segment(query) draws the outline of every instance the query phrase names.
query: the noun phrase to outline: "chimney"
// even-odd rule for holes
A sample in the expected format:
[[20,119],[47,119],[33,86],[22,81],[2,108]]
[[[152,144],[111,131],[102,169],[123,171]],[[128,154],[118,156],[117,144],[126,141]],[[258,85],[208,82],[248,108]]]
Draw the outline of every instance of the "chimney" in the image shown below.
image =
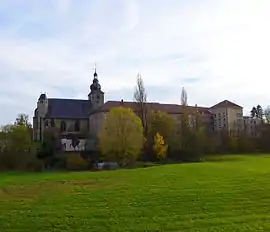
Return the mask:
[[121,103],[119,104],[124,105],[124,103],[123,99],[121,99]]

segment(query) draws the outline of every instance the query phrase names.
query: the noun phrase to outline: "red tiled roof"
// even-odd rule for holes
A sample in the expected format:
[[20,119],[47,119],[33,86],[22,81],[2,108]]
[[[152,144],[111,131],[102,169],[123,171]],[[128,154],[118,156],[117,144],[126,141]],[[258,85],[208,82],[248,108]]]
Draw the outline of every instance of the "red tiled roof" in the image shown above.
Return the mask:
[[[146,103],[148,108],[152,110],[157,110],[165,112],[169,114],[175,114],[180,113],[182,112],[181,107],[182,109],[182,106],[177,104],[165,104],[153,102],[150,102]],[[138,106],[136,102],[114,101],[108,101],[98,109],[97,110],[97,111],[102,112],[108,112],[111,108],[118,107],[126,107],[135,110]],[[198,111],[201,112],[208,114],[210,114],[209,109],[210,108],[204,107],[197,107],[187,106],[187,109],[191,110],[195,110],[197,108]]]
[[229,108],[242,108],[240,109],[244,108],[230,101],[226,100],[223,101],[211,107],[212,108],[224,108],[222,107]]

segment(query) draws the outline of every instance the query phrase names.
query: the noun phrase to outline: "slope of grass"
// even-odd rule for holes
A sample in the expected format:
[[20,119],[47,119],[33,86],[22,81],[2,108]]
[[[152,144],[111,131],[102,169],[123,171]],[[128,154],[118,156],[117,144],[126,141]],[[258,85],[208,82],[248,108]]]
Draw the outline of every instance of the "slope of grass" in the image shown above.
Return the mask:
[[225,156],[225,158],[212,159],[202,163],[198,163],[167,165],[141,169],[94,172],[46,173],[6,173],[0,174],[0,231],[92,231],[219,231],[270,231],[270,187],[269,183],[270,177],[270,156]]

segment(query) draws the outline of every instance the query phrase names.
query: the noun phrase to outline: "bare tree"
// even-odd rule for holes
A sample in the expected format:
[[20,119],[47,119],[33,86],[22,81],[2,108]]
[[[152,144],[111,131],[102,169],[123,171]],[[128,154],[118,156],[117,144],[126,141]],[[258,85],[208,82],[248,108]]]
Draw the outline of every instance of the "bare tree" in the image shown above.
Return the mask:
[[181,139],[182,149],[186,149],[187,145],[188,135],[190,131],[190,127],[189,114],[187,107],[187,93],[184,87],[182,88],[181,97],[181,124],[180,122]]
[[137,77],[137,81],[135,90],[134,95],[134,100],[137,104],[138,106],[137,111],[138,109],[138,114],[142,122],[142,123],[144,130],[145,136],[147,133],[147,95],[146,90],[144,86],[143,80],[140,74],[138,74]]
[[182,87],[181,98],[181,105],[183,106],[187,106],[187,93],[184,87]]
[[268,107],[264,110],[264,115],[266,123],[269,124],[270,124],[270,106],[266,106]]

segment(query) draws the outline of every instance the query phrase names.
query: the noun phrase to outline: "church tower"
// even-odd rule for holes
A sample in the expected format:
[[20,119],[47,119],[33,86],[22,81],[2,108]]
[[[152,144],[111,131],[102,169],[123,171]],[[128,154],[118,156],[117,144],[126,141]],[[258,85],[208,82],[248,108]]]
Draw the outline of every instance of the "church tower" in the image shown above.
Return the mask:
[[91,104],[93,110],[103,105],[104,103],[104,93],[101,89],[101,85],[99,83],[98,76],[95,68],[93,83],[90,86],[90,93],[88,94],[88,98]]
[[42,140],[43,139],[44,125],[44,120],[48,111],[48,99],[46,95],[47,94],[41,94],[39,98],[37,103],[37,107],[34,113],[33,125],[34,139],[38,140]]

